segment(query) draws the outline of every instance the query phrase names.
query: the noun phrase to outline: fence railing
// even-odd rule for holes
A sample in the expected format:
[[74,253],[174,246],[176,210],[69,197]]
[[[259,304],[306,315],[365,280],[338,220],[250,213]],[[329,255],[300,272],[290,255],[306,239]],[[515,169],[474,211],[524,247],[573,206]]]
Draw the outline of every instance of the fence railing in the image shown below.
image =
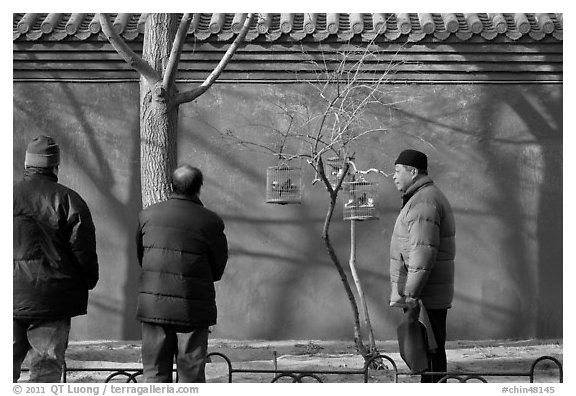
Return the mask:
[[[235,374],[273,374],[274,377],[271,382],[278,382],[289,378],[295,383],[310,380],[318,382],[324,382],[322,377],[329,375],[355,375],[362,376],[365,383],[369,383],[376,373],[385,370],[387,378],[398,384],[400,377],[416,375],[406,371],[399,371],[396,363],[390,356],[383,354],[374,356],[366,362],[362,368],[343,370],[310,370],[288,369],[251,369],[234,367],[231,360],[225,354],[218,352],[211,352],[207,357],[210,365],[217,358],[223,359],[227,368],[226,376],[229,383],[233,383]],[[563,365],[559,360],[551,356],[541,356],[533,361],[528,371],[522,371],[512,372],[508,371],[476,372],[452,371],[446,372],[427,372],[425,374],[443,376],[439,382],[448,382],[453,379],[462,382],[488,382],[486,377],[526,377],[530,383],[534,383],[537,368],[546,362],[555,366],[557,375],[555,378],[559,383],[563,383]],[[138,383],[137,378],[143,375],[143,370],[135,368],[118,368],[110,367],[88,368],[70,368],[64,367],[63,374],[63,382],[67,382],[69,372],[111,372],[103,382],[107,383],[124,377],[126,383]],[[28,371],[27,368],[21,371]]]

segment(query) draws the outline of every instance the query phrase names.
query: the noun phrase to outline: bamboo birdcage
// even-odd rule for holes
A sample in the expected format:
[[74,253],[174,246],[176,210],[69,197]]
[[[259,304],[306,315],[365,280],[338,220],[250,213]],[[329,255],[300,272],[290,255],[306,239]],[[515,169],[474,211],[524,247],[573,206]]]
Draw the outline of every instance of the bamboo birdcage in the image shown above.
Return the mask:
[[291,167],[286,164],[281,164],[281,165],[269,167],[267,169],[266,202],[276,204],[300,204],[302,190],[301,183],[302,177],[301,172],[301,168],[297,167]]
[[363,179],[347,182],[346,183],[343,213],[344,220],[377,220],[379,217],[378,209],[376,204],[377,190],[377,184]]

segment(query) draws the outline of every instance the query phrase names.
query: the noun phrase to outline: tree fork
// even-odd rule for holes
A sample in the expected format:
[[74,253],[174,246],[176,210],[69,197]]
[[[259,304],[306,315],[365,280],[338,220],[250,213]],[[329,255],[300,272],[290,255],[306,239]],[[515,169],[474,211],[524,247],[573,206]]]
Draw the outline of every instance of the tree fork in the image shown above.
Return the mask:
[[325,173],[322,157],[318,156],[316,167],[318,173],[325,185],[330,195],[330,201],[321,236],[332,262],[336,268],[339,274],[351,306],[354,320],[354,339],[357,350],[367,361],[370,357],[370,353],[363,344],[358,306],[354,295],[343,267],[338,258],[331,243],[329,235],[329,230],[336,203],[338,191],[340,190],[343,181],[348,171],[349,166],[348,162],[345,162],[342,174],[339,177],[335,187],[333,188]]
[[[169,86],[163,86],[161,81],[152,81],[141,76],[140,81],[141,100],[140,123],[142,203],[144,207],[167,199],[171,191],[171,174],[176,166],[177,148],[177,138],[178,106],[172,106],[175,88],[173,84]],[[165,71],[166,63],[170,56],[180,20],[176,14],[150,14],[146,21],[142,57],[160,76]]]

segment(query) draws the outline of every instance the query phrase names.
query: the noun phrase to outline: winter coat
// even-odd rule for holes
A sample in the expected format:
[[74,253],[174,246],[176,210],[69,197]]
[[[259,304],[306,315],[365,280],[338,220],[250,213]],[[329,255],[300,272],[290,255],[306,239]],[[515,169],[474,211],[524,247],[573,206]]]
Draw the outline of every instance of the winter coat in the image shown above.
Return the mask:
[[13,186],[13,318],[32,319],[54,319],[67,318],[85,314],[87,309],[88,291],[94,288],[98,280],[98,263],[96,251],[95,230],[89,209],[81,197],[74,191],[58,183],[55,174],[36,174],[27,171],[25,178]]
[[405,296],[420,298],[427,309],[443,309],[450,308],[453,298],[454,276],[455,238],[455,224],[451,207],[445,196],[433,183],[429,176],[418,179],[403,196],[404,205],[395,223],[390,248],[390,270],[391,290],[390,305],[402,307]]
[[221,279],[227,262],[228,250],[223,221],[217,214],[205,208],[198,198],[174,194],[166,201],[152,205],[140,212],[137,236],[137,247],[138,259],[141,266],[140,287],[138,298],[137,318],[143,322],[171,325],[190,329],[207,327],[216,324],[217,315],[214,282]]

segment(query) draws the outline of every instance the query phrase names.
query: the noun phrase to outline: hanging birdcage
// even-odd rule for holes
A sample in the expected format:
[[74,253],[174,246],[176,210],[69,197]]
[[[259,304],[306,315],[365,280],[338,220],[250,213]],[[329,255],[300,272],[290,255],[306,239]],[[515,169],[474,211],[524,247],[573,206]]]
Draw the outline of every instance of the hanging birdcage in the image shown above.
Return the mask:
[[370,182],[363,179],[347,182],[345,190],[343,214],[344,220],[377,220],[379,217],[376,201],[377,193],[377,183]]
[[[327,158],[326,162],[325,173],[333,189],[336,188],[337,183],[339,178],[344,170],[344,166],[345,162],[344,159],[337,157]],[[348,173],[344,178],[341,188],[344,190],[346,190],[348,186],[346,182],[352,180],[352,176],[349,171]]]
[[301,204],[301,179],[302,179],[300,167],[291,167],[286,164],[280,164],[282,165],[269,167],[267,169],[266,202],[268,203],[281,204]]

